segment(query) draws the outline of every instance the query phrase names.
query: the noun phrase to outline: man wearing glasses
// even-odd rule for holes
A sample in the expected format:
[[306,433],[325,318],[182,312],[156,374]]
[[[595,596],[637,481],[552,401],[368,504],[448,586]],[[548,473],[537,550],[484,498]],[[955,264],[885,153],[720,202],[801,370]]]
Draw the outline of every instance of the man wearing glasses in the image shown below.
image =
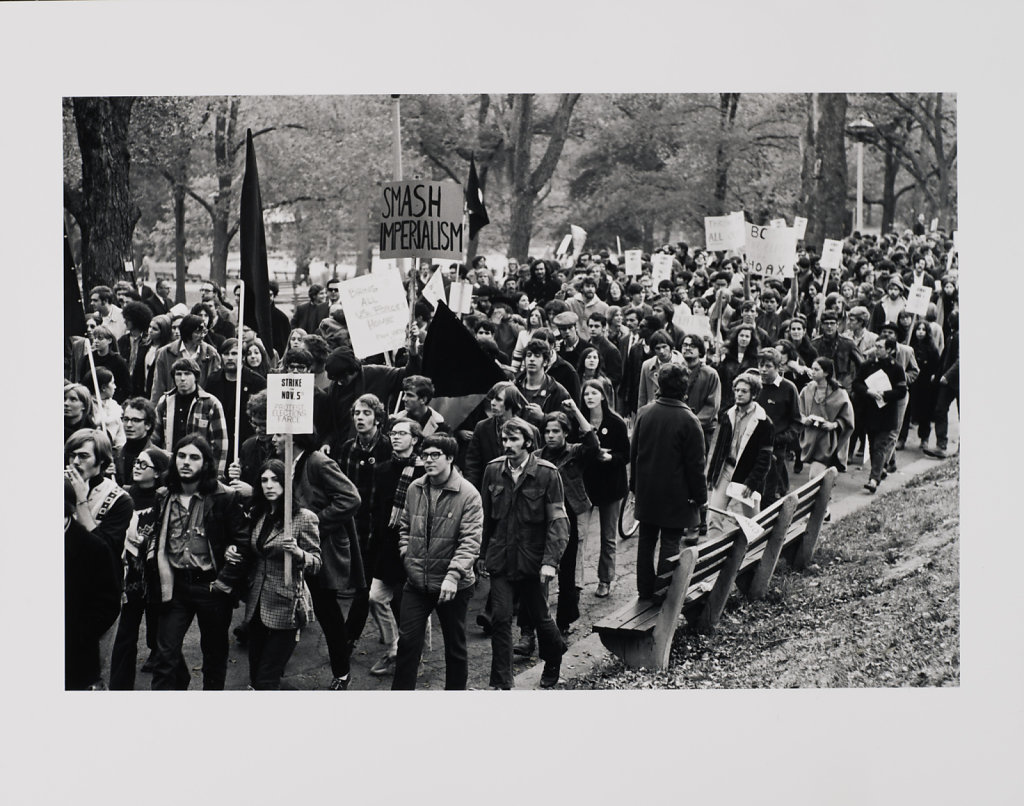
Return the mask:
[[458,446],[453,436],[436,434],[424,439],[421,454],[426,474],[410,484],[399,520],[399,550],[407,576],[403,594],[397,655],[392,690],[414,690],[428,618],[436,610],[444,638],[446,670],[445,690],[466,690],[468,678],[468,657],[466,639],[466,616],[475,580],[474,564],[480,553],[483,519],[480,495],[453,464]]
[[132,468],[137,457],[145,450],[154,447],[151,438],[156,420],[155,409],[150,401],[142,397],[128,398],[124,405],[122,419],[126,440],[115,460],[115,478],[119,484],[123,486],[132,480]]

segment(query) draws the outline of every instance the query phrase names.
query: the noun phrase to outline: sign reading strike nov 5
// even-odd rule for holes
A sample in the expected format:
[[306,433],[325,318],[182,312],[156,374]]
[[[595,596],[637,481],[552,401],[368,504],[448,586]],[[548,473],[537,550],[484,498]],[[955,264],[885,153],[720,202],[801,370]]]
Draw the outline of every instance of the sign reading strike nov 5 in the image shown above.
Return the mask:
[[463,260],[468,233],[463,221],[463,192],[460,184],[452,182],[416,181],[389,182],[382,185],[381,214],[379,237],[379,249],[381,259],[410,257]]
[[268,434],[283,433],[298,434],[313,433],[314,374],[310,373],[296,374],[271,373],[267,377],[267,420],[266,429]]

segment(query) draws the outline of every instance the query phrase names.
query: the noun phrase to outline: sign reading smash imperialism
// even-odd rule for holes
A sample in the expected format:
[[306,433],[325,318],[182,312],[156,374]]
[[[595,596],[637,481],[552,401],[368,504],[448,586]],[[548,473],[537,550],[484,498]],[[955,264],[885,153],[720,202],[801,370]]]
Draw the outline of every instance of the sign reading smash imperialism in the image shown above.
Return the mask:
[[389,182],[382,185],[379,238],[380,257],[385,259],[414,257],[440,259],[463,260],[468,232],[463,220],[463,192],[460,184],[453,182],[416,181]]

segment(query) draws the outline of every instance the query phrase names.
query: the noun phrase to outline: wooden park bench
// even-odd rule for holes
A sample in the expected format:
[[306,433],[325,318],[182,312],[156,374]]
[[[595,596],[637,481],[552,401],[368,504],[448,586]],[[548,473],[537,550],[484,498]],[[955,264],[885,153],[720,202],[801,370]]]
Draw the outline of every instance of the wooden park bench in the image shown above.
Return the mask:
[[682,550],[676,559],[678,563],[672,571],[662,575],[661,581],[669,583],[663,599],[638,599],[592,625],[605,647],[631,667],[667,668],[673,638],[681,615],[698,631],[707,632],[713,630],[721,616],[734,584],[750,599],[764,597],[780,556],[784,557],[794,570],[801,570],[810,564],[838,471],[830,469],[774,503],[747,524],[747,532],[737,524],[721,536]]

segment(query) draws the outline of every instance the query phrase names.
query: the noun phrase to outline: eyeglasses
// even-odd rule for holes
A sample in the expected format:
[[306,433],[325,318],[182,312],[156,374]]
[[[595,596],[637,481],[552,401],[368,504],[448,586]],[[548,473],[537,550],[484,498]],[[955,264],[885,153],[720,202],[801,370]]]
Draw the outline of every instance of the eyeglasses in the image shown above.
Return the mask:
[[139,417],[133,417],[125,415],[121,418],[123,422],[129,424],[139,424],[145,422],[145,418]]
[[155,465],[146,462],[140,457],[134,462],[134,466],[143,469],[155,469]]
[[392,437],[399,436],[411,436],[411,431],[401,430],[392,430],[388,435]]
[[443,452],[439,451],[426,451],[422,453],[422,458],[426,461],[435,461],[439,459],[444,456]]

